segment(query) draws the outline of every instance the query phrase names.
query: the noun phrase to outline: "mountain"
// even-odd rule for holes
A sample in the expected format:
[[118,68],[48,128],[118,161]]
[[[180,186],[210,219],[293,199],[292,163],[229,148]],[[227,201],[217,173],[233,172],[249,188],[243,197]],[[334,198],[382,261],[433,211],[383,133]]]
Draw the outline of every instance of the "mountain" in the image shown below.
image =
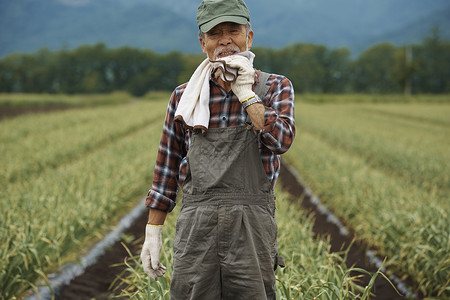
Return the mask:
[[417,20],[405,26],[389,32],[386,32],[382,35],[373,37],[365,42],[362,42],[362,45],[367,44],[372,44],[378,41],[382,40],[396,44],[410,44],[418,41],[418,37],[430,36],[430,30],[434,27],[438,27],[443,38],[450,40],[450,36],[449,32],[450,26],[450,6],[443,8]]
[[[104,43],[109,47],[127,46],[150,49],[157,52],[180,51],[186,53],[200,53],[200,47],[197,40],[196,9],[201,0],[13,0],[0,0],[0,57],[16,52],[33,52],[43,47],[52,49],[73,48],[83,44]],[[440,26],[442,38],[450,39],[450,2],[446,0],[338,0],[279,0],[275,3],[267,0],[245,0],[251,12],[251,21],[255,34],[254,46],[280,48],[293,43],[301,42],[319,44],[332,48],[347,47],[356,54],[379,42],[387,41],[397,45],[420,42],[433,26]]]
[[63,47],[75,47],[82,44],[103,42],[112,48],[124,45],[142,48],[149,48],[160,52],[178,48],[182,43],[191,46],[187,50],[191,52],[197,50],[192,47],[192,38],[196,36],[195,23],[190,20],[181,18],[178,14],[164,7],[154,4],[137,3],[133,6],[123,5],[119,2],[106,0],[90,1],[83,5],[67,5],[64,1],[46,0],[26,0],[6,1],[0,0],[0,56],[17,51],[34,51],[42,47],[57,49]]
[[[254,5],[257,10],[256,16],[262,15],[271,16],[267,19],[259,18],[252,22],[254,26],[257,45],[270,46],[278,45],[282,46],[298,42],[304,42],[325,45],[332,48],[341,47],[348,47],[354,52],[360,52],[377,43],[387,41],[397,45],[406,43],[421,42],[422,38],[430,31],[433,26],[440,25],[442,36],[450,40],[450,1],[396,0],[341,0],[337,1],[329,0],[278,0],[275,8],[268,11],[261,7],[257,8],[259,0],[247,0],[249,8]],[[419,26],[423,30],[419,31],[413,28]],[[447,21],[441,21],[442,17]],[[274,29],[278,29],[278,34]]]

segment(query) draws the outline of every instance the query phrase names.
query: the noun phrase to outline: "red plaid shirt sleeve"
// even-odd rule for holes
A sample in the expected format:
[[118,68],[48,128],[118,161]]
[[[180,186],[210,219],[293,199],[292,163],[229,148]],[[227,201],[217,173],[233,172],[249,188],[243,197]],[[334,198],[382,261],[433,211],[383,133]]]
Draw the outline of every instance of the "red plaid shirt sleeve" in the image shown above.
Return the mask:
[[260,142],[275,154],[281,154],[285,152],[290,148],[295,136],[294,94],[294,90],[291,82],[285,76],[270,76],[267,84],[271,86],[263,102],[266,108],[265,115],[265,125],[259,134]]
[[146,199],[146,206],[168,212],[172,211],[175,206],[175,202],[178,188],[178,171],[182,160],[186,155],[184,128],[179,122],[175,122],[174,118],[177,106],[182,93],[184,91],[185,85],[179,87],[172,93],[167,110],[165,119],[154,171],[152,188],[148,193]]

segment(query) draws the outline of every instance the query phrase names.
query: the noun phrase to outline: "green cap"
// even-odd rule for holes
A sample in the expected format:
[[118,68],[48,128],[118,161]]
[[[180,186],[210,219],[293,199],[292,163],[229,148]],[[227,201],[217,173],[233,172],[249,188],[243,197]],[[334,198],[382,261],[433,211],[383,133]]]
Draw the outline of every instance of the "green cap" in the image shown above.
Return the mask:
[[232,22],[240,24],[246,24],[250,20],[250,16],[249,11],[245,3],[241,0],[203,0],[199,6],[197,12],[197,22],[199,27],[202,32],[207,32],[217,25],[224,22]]

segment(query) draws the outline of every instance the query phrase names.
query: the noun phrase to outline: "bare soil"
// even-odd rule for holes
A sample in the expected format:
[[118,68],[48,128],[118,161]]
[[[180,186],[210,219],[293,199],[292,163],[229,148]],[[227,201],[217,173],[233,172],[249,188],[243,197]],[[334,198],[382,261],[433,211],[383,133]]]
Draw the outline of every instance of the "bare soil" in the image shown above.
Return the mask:
[[[98,260],[95,264],[88,267],[83,274],[75,278],[66,286],[59,291],[55,299],[66,300],[83,300],[94,299],[101,300],[110,299],[120,291],[120,282],[111,287],[111,285],[119,274],[126,268],[122,263],[129,255],[121,243],[117,241],[110,249],[100,256]],[[148,214],[144,212],[125,233],[129,236],[135,236],[134,240],[127,243],[122,241],[132,253],[134,255],[138,254],[140,249],[135,242],[144,235],[145,228]],[[113,265],[119,264],[118,267]]]
[[33,114],[49,112],[54,111],[70,109],[72,107],[64,106],[50,106],[48,107],[14,107],[10,108],[12,107],[3,108],[5,107],[0,107],[0,120],[9,118],[13,118],[20,115],[27,114]]
[[[314,220],[313,231],[317,239],[318,238],[330,236],[331,252],[341,252],[342,249],[348,249],[346,263],[347,267],[361,268],[372,273],[377,272],[377,267],[369,263],[366,254],[367,246],[357,240],[353,242],[355,235],[352,233],[346,236],[341,234],[339,227],[327,219],[327,215],[320,213],[317,209],[316,205],[312,203],[311,196],[306,195],[304,186],[299,183],[296,178],[286,167],[282,165],[280,176],[282,188],[293,196],[296,200],[303,199],[301,205],[303,209],[309,213],[314,214]],[[387,280],[380,276],[377,276],[374,287],[371,291],[376,294],[370,299],[386,300],[390,299],[394,300],[399,299],[406,299],[401,295],[399,295]],[[370,278],[368,275],[364,275],[359,280],[360,285],[365,286],[369,284]],[[354,275],[362,275],[361,273],[355,273]]]

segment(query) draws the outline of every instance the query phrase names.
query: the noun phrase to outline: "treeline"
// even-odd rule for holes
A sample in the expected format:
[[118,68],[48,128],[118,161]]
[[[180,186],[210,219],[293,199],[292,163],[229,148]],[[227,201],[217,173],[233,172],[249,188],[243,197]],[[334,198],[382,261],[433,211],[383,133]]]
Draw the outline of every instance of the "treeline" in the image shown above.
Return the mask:
[[[439,34],[439,30],[435,29],[421,44],[399,47],[386,43],[376,45],[366,50],[357,59],[352,59],[350,51],[346,48],[330,49],[324,46],[311,44],[295,44],[281,49],[251,48],[256,55],[255,68],[285,75],[293,82],[296,93],[305,93],[450,93],[450,42],[441,40]],[[151,90],[172,90],[176,86],[188,80],[193,71],[204,58],[204,55],[191,55],[174,52],[166,54],[157,54],[151,51],[124,47],[116,49],[108,49],[103,43],[91,46],[85,45],[73,50],[52,51],[43,49],[33,54],[13,54],[0,60],[0,92],[7,93],[103,93],[119,90],[125,90],[137,96],[142,95]]]

